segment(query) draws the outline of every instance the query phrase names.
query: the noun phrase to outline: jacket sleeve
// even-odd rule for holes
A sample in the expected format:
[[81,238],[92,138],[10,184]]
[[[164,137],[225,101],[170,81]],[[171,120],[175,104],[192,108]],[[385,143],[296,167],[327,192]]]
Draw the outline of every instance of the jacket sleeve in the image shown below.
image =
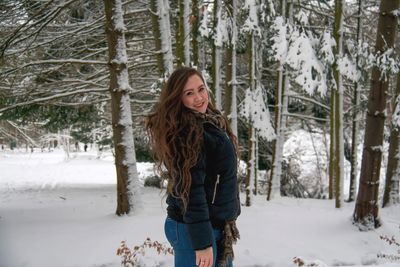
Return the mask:
[[209,218],[209,211],[204,184],[206,173],[206,154],[203,146],[202,152],[199,156],[197,164],[191,169],[191,178],[192,178],[187,209],[183,216],[183,220],[187,228],[193,249],[198,250],[206,248],[212,245],[214,237],[212,227]]

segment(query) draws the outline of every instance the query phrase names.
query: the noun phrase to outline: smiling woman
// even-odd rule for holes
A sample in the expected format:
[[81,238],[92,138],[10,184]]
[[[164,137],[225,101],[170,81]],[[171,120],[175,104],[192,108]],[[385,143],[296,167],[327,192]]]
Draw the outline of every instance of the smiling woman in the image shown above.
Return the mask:
[[207,109],[208,103],[208,92],[206,87],[202,79],[197,75],[192,75],[188,80],[183,90],[182,101],[183,105],[188,108],[197,111],[201,113],[205,113]]
[[191,68],[180,68],[173,72],[162,91],[159,102],[155,107],[154,112],[148,116],[146,123],[155,159],[159,172],[168,183],[167,192],[167,211],[168,215],[165,222],[165,235],[173,247],[176,267],[190,267],[232,266],[233,254],[232,243],[236,241],[239,235],[235,222],[240,213],[240,204],[237,180],[238,145],[227,120],[209,101],[208,91],[201,73]]

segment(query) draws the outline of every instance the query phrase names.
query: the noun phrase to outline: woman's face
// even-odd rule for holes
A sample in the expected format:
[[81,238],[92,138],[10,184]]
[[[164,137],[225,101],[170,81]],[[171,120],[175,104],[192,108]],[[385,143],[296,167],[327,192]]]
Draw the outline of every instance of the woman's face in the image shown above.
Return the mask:
[[181,98],[184,106],[190,109],[195,110],[201,113],[205,113],[207,109],[208,103],[208,93],[207,89],[202,80],[197,74],[190,76],[183,90],[182,98]]

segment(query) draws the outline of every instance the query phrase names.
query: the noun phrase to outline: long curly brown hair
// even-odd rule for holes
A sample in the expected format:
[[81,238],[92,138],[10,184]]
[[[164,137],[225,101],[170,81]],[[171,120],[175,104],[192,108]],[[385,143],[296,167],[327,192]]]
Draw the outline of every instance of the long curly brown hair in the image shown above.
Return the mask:
[[[182,100],[183,90],[189,78],[193,75],[198,75],[205,85],[204,79],[200,72],[195,69],[186,67],[182,67],[173,72],[164,86],[160,95],[159,102],[155,105],[154,110],[145,120],[145,124],[149,137],[153,155],[156,162],[156,168],[162,179],[168,181],[167,193],[172,195],[181,199],[186,210],[190,191],[191,181],[190,169],[197,163],[200,152],[203,142],[203,119],[194,112],[183,105]],[[238,152],[238,146],[237,139],[234,135],[225,116],[224,118],[227,132],[234,144],[237,154]],[[210,101],[207,109],[219,114],[220,112],[212,106]]]

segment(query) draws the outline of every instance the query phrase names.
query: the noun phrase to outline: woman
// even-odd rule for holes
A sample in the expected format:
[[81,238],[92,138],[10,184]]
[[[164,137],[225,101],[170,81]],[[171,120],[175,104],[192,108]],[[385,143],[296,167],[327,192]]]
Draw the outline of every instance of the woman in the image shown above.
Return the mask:
[[175,267],[184,267],[199,266],[203,267],[222,266],[232,266],[233,253],[232,244],[240,237],[234,221],[240,213],[240,203],[237,182],[237,170],[238,148],[237,139],[233,134],[226,119],[221,114],[209,101],[208,91],[202,76],[197,70],[184,67],[173,72],[162,90],[159,101],[153,113],[148,116],[146,126],[159,172],[165,174],[163,178],[168,181],[167,192],[168,215],[165,222],[165,233],[168,240],[174,248]]

